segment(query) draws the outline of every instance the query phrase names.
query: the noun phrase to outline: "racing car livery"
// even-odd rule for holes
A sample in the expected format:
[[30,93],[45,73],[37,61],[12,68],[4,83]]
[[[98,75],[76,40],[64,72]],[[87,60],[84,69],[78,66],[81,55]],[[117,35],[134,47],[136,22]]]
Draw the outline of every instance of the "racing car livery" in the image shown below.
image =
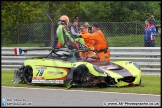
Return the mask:
[[[54,85],[59,84],[64,85],[68,88],[75,86],[88,87],[92,87],[96,86],[101,87],[113,87],[136,86],[140,86],[141,84],[141,72],[140,68],[138,64],[131,61],[122,61],[110,62],[100,61],[100,59],[97,53],[93,50],[72,50],[61,48],[57,48],[59,49],[52,49],[48,56],[46,57],[35,57],[26,59],[22,65],[22,66],[15,70],[14,75],[14,77],[12,81],[14,83],[37,84],[50,84]],[[83,58],[78,57],[79,53],[88,53],[86,52],[90,52],[94,54],[96,56],[87,56]],[[29,50],[21,50],[26,52]]]

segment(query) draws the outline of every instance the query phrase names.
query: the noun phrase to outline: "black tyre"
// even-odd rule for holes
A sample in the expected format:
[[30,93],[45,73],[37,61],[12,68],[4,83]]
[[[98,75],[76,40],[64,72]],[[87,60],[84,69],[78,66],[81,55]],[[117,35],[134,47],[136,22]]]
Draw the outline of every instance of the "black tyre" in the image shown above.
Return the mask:
[[25,67],[25,68],[23,72],[23,78],[25,83],[27,84],[31,84],[33,75],[33,69],[29,66]]
[[81,78],[83,74],[83,73],[87,71],[87,69],[85,65],[82,65],[78,66],[78,67],[74,69],[73,76],[73,80],[75,81],[79,81],[80,83],[81,79]]
[[91,83],[92,79],[92,75],[88,72],[84,72],[84,73],[81,78],[81,83],[83,87],[88,87],[92,86]]

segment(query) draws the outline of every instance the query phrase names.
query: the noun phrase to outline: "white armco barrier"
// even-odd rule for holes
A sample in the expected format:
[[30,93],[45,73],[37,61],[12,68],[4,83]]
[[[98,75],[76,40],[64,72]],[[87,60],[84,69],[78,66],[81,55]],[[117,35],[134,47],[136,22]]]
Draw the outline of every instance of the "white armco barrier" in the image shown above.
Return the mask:
[[[135,62],[140,65],[142,72],[149,72],[153,73],[156,72],[160,73],[161,71],[161,48],[159,47],[109,47],[111,54],[110,60],[113,62],[114,61],[121,61],[126,60]],[[12,50],[16,47],[2,47],[1,50],[2,50],[1,53],[2,54],[1,59],[2,57],[1,64],[1,70],[13,70],[17,68],[22,65],[26,57],[24,54],[18,55],[14,55],[14,51]],[[44,49],[46,50],[41,50],[33,51],[35,50],[29,51],[27,53],[28,58],[31,57],[40,56],[44,56],[44,57],[49,54],[52,48],[50,47],[20,47],[23,49]],[[147,56],[149,57],[146,57]],[[150,57],[151,56],[153,57]]]

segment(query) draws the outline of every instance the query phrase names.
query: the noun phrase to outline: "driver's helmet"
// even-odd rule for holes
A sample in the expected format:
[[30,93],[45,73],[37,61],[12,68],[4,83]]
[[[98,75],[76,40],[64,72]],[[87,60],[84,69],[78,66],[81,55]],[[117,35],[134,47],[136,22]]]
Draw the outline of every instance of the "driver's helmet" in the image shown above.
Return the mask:
[[69,19],[67,15],[62,15],[59,19],[58,24],[64,25],[68,25],[69,23]]

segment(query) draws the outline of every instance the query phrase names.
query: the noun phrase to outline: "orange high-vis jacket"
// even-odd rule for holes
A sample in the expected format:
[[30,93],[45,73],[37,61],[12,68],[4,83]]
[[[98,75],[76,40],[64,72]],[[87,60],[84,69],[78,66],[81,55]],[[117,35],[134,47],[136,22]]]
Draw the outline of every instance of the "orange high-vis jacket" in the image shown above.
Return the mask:
[[[93,41],[89,39],[86,39],[84,38],[85,45],[89,48],[90,48],[94,47],[92,46],[93,42],[92,44]],[[88,28],[85,32],[80,32],[80,34],[83,34],[81,35],[86,34],[91,34],[88,32]]]
[[[108,43],[107,42],[104,36],[104,35],[101,30],[97,30],[97,32],[96,33],[88,34],[83,34],[82,37],[83,38],[86,40],[92,41],[92,39],[94,43],[93,44],[94,50],[99,51],[100,50],[104,50],[102,49],[108,48]],[[103,51],[98,53],[99,56],[101,61],[105,61],[110,62],[110,49],[108,49],[107,52],[108,53],[104,53]]]
[[104,35],[101,30],[97,30],[97,32],[96,33],[88,34],[82,34],[82,39],[83,37],[85,41],[89,40],[90,41],[94,40],[96,42],[92,43],[94,44],[94,50],[99,51],[100,50],[108,47],[108,44],[106,40]]

